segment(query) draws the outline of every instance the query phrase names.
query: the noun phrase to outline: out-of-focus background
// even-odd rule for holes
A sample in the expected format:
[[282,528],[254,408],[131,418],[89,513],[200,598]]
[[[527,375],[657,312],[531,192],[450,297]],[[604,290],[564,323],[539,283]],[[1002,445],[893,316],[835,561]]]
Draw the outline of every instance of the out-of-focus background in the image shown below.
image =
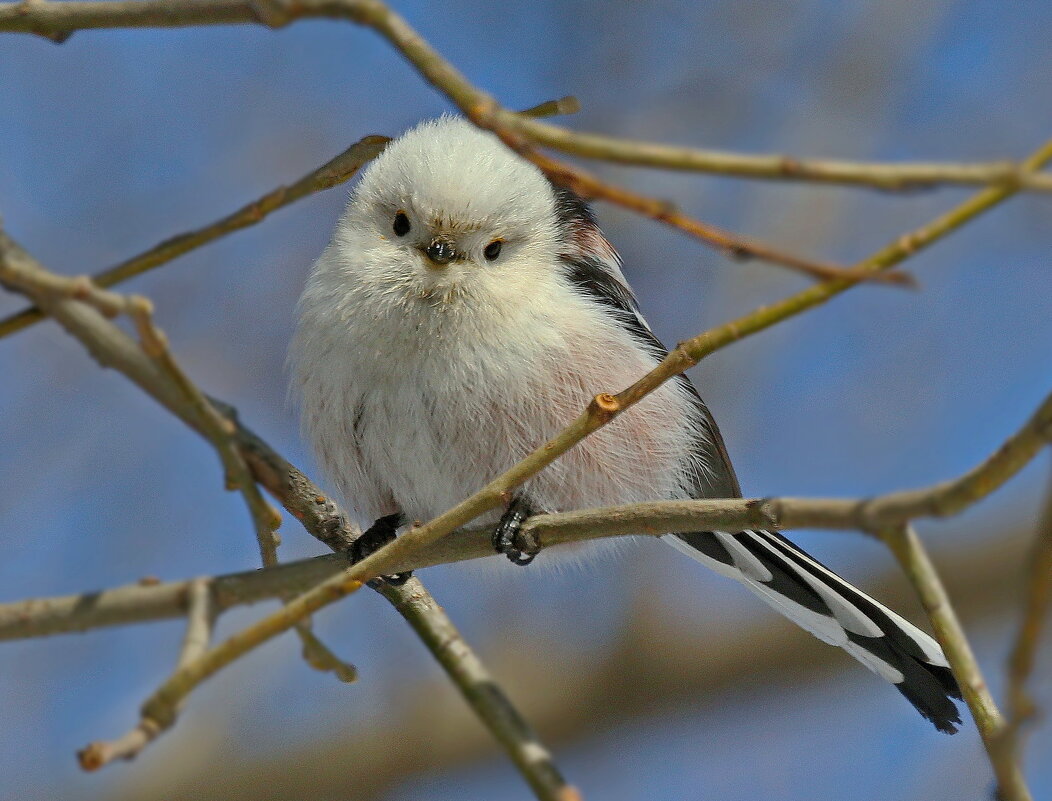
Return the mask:
[[[558,754],[567,775],[592,799],[987,799],[993,783],[972,723],[952,739],[937,733],[892,689],[837,650],[820,645],[736,586],[648,540],[584,566],[491,573],[476,566],[429,569],[422,576]],[[469,77],[513,108],[575,93],[584,109],[567,124],[626,136],[747,151],[865,159],[983,160],[1022,157],[1052,134],[1052,4],[1040,2],[658,2],[427,3],[404,1],[397,8]],[[6,228],[49,267],[68,273],[94,272],[177,232],[209,222],[279,184],[293,180],[367,133],[392,134],[449,108],[385,43],[367,31],[332,22],[305,22],[277,32],[248,27],[76,33],[63,47],[24,36],[0,35],[0,208]],[[378,596],[362,593],[317,617],[318,632],[362,670],[359,683],[346,686],[305,666],[291,635],[254,653],[194,693],[179,724],[135,761],[85,776],[75,766],[74,749],[121,733],[135,721],[139,703],[172,667],[182,627],[172,622],[0,645],[0,797],[16,799],[527,799],[530,793],[399,618]],[[1020,424],[1052,386],[1051,198],[1021,195],[910,262],[921,291],[868,286],[709,358],[693,375],[718,417],[748,494],[865,495],[951,478],[979,460]],[[75,342],[49,322],[0,343],[0,601],[89,590],[154,575],[169,579],[252,568],[259,558],[241,500],[222,490],[219,465],[211,449],[116,373],[100,371]],[[286,399],[284,361],[299,290],[346,197],[345,186],[313,197],[126,286],[153,298],[179,359],[204,389],[239,406],[243,418],[289,458],[316,474]],[[809,254],[850,263],[956,203],[969,190],[949,189],[903,195],[599,167],[598,173],[677,202],[698,217]],[[1049,460],[1042,457],[1009,486],[962,518],[923,527],[997,694],[1017,617],[1024,552],[1049,485]],[[805,286],[806,280],[761,263],[735,264],[652,222],[603,206],[597,211],[658,334],[671,343]],[[917,621],[924,619],[882,546],[850,534],[798,532],[794,536],[816,554]],[[1029,744],[1027,768],[1037,798],[1052,795],[1052,727],[1044,726]],[[285,560],[317,553],[321,547],[289,520],[283,528]],[[1045,647],[1034,684],[1038,700],[1052,709],[1049,648]],[[221,637],[259,613],[249,609],[223,618]],[[0,295],[0,313],[22,308],[19,299]]]

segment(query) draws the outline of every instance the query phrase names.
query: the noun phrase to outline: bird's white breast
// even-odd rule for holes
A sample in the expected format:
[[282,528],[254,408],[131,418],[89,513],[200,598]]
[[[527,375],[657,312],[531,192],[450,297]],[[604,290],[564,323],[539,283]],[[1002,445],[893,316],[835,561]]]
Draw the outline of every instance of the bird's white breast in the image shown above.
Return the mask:
[[[301,321],[293,351],[305,429],[326,471],[364,522],[401,510],[409,520],[428,520],[466,498],[570,423],[596,393],[621,390],[657,364],[599,305],[578,294],[560,278],[517,286],[514,280],[475,286],[472,293],[443,297],[410,297],[346,284],[346,277],[324,269],[324,255],[301,301]],[[690,451],[701,421],[678,385],[670,383],[584,441],[523,487],[539,510],[562,510],[682,496],[696,466]]]

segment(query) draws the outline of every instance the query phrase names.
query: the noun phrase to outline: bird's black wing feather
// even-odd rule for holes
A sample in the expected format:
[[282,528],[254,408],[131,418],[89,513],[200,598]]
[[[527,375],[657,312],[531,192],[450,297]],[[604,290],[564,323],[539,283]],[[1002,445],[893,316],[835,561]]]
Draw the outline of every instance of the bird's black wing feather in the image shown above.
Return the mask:
[[[938,730],[953,733],[961,720],[951,698],[962,697],[949,668],[929,662],[914,633],[900,625],[887,609],[837,576],[777,532],[745,531],[721,536],[711,532],[689,532],[673,535],[713,565],[736,577],[805,628],[825,638],[818,630],[832,624],[843,629],[840,642],[873,670],[897,672],[903,677],[895,686]],[[570,190],[556,188],[557,209],[571,246],[562,258],[565,277],[581,293],[606,307],[643,348],[659,361],[669,353],[645,322],[632,292],[620,276],[620,262],[611,247],[613,265],[593,248],[597,241],[606,245],[587,205]],[[693,442],[698,462],[708,469],[695,471],[695,484],[688,491],[693,498],[741,497],[741,491],[718,427],[695,387],[684,374],[675,376],[695,406],[701,425]],[[748,575],[736,561],[744,557],[758,562],[770,577],[762,581]],[[876,637],[859,633],[859,617],[879,629]],[[814,627],[815,619],[827,619],[826,625]]]

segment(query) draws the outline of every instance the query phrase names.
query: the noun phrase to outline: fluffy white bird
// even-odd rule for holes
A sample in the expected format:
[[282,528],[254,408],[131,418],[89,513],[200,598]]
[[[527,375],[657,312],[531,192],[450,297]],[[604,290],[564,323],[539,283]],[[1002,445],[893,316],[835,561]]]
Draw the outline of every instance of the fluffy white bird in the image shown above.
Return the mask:
[[[330,243],[314,266],[299,305],[300,318],[291,353],[303,425],[324,470],[363,520],[376,521],[362,541],[366,548],[385,542],[403,522],[432,519],[467,497],[565,427],[595,394],[627,386],[652,368],[668,353],[643,319],[617,257],[586,204],[569,190],[554,187],[536,167],[517,156],[493,136],[458,118],[446,117],[420,124],[396,140],[363,172]],[[517,536],[517,525],[530,514],[654,500],[741,496],[718,426],[688,378],[671,380],[524,484],[503,515],[494,512],[495,546],[517,563],[527,564],[533,556]],[[780,612],[824,641],[841,647],[898,689],[939,730],[952,733],[961,720],[952,700],[961,695],[938,644],[906,620],[844,581],[775,531],[681,532],[664,540],[721,574],[741,582]]]

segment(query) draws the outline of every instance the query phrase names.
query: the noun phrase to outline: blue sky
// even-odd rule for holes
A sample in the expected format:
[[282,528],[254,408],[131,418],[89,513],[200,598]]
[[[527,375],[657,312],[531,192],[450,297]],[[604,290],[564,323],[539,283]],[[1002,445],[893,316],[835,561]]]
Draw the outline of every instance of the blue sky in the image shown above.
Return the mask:
[[[984,160],[1022,157],[1052,134],[1052,54],[1046,42],[1052,11],[1047,3],[798,2],[740,3],[398,3],[407,18],[475,82],[513,108],[575,93],[584,110],[566,123],[587,130],[733,150],[864,159]],[[366,133],[392,134],[449,106],[374,34],[334,23],[305,22],[277,32],[248,28],[78,33],[63,46],[14,35],[0,35],[0,208],[6,229],[47,265],[65,273],[94,272],[178,232],[200,225],[315,167]],[[692,374],[719,419],[747,494],[866,495],[956,476],[997,446],[1052,388],[1051,199],[1023,195],[911,261],[922,289],[857,288],[831,304],[712,356]],[[100,371],[66,335],[47,323],[0,344],[0,599],[66,593],[131,581],[146,573],[171,578],[251,568],[258,558],[241,502],[223,490],[215,454],[118,375]],[[172,623],[0,646],[0,797],[104,797],[152,783],[169,756],[212,726],[250,753],[282,749],[381,709],[390,662],[411,682],[434,674],[421,651],[375,600],[359,598],[319,618],[328,639],[362,667],[362,681],[348,689],[303,668],[289,640],[254,655],[192,699],[180,727],[138,761],[86,778],[74,769],[73,749],[127,728],[140,701],[169,669],[180,630]],[[631,721],[560,749],[567,771],[590,797],[755,798],[985,798],[989,780],[972,727],[954,739],[938,737],[893,692],[847,662],[832,680],[743,687],[661,718]],[[179,359],[204,389],[237,405],[245,419],[292,460],[314,470],[285,399],[284,359],[296,298],[310,263],[324,246],[347,190],[336,188],[127,285],[153,298]],[[652,577],[654,597],[723,630],[769,615],[742,591],[650,547],[584,568],[517,577],[508,585],[478,570],[437,569],[428,582],[473,642],[489,642],[502,627],[491,610],[521,607],[523,648],[545,634],[582,649],[604,649],[615,639],[639,576]],[[948,189],[902,196],[850,189],[750,182],[592,165],[598,173],[674,201],[701,218],[807,254],[851,263],[951,206],[967,191]],[[764,264],[735,264],[651,222],[602,206],[598,214],[656,331],[669,344],[804,286],[804,280]],[[1038,460],[1009,488],[960,520],[923,527],[935,545],[962,547],[1035,519],[1050,464]],[[506,762],[412,778],[390,798],[529,797]],[[890,556],[860,538],[800,532],[798,539],[853,579],[890,567]],[[978,644],[996,687],[1013,618],[981,622]],[[1047,732],[1034,742],[1029,767],[1038,796],[1052,789],[1052,768],[1033,757],[1051,745]],[[316,543],[287,523],[283,558],[319,553]],[[1046,652],[1037,688],[1052,703]],[[197,769],[218,770],[227,749]],[[0,314],[21,306],[0,295]]]

